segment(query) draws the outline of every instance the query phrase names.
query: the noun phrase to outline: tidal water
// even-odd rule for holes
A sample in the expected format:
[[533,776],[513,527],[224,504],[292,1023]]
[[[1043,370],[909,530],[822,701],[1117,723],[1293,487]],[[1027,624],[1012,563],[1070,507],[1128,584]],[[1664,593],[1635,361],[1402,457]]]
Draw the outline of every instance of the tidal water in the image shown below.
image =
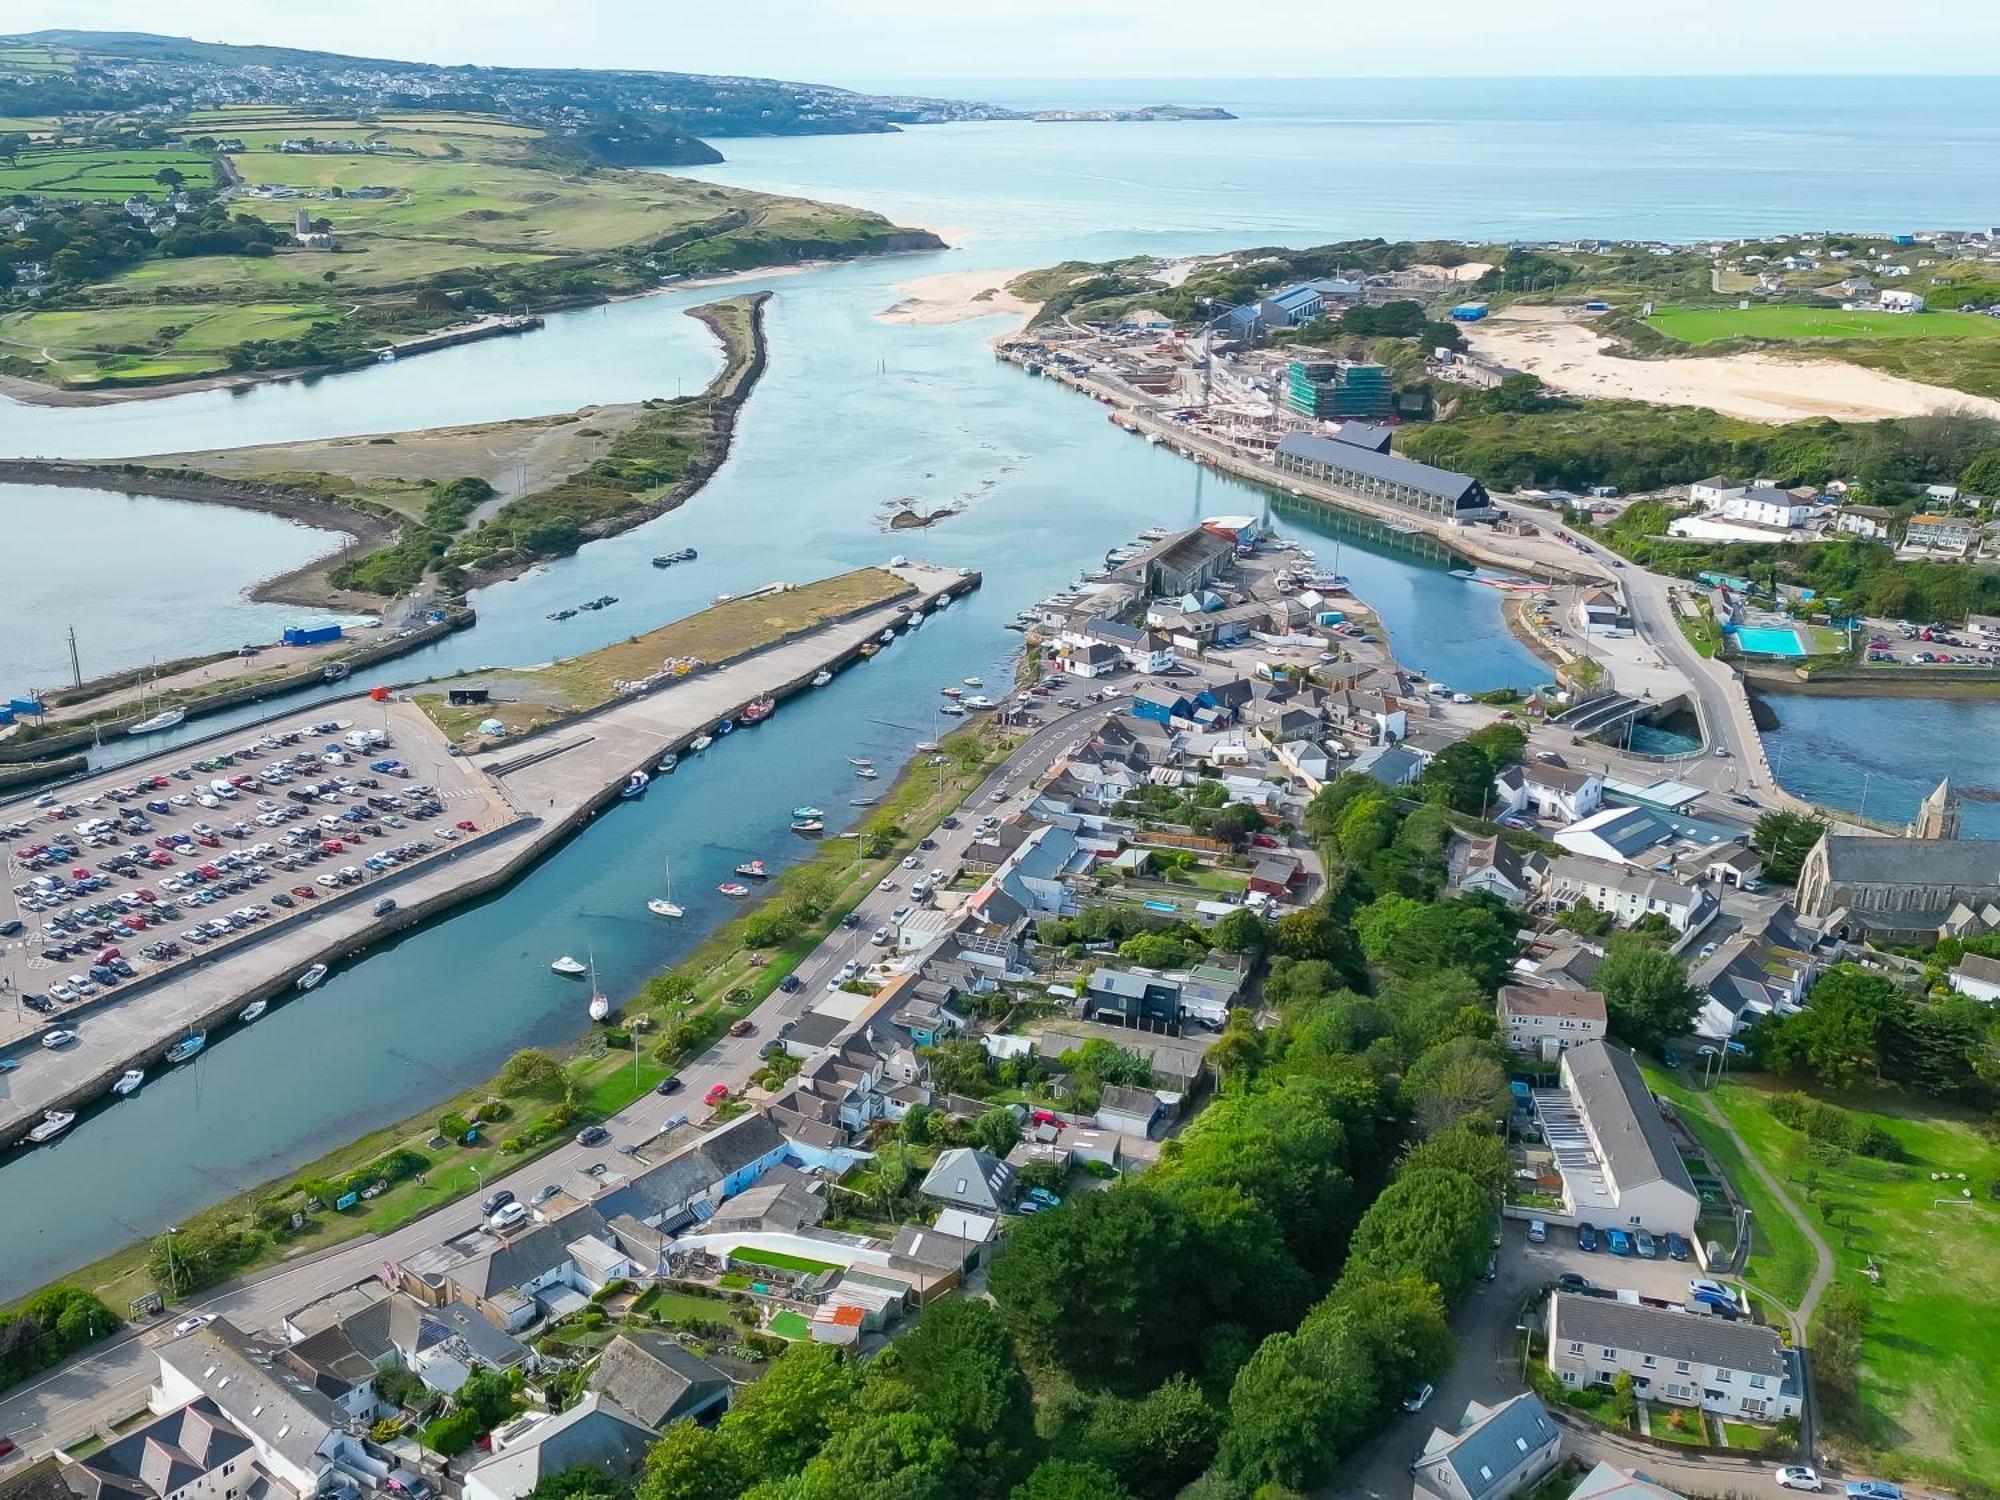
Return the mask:
[[[731,461],[681,511],[476,596],[478,626],[394,667],[390,680],[575,654],[772,578],[814,576],[904,552],[983,570],[984,588],[881,656],[610,813],[507,890],[345,968],[312,993],[84,1122],[59,1144],[0,1163],[0,1300],[487,1074],[515,1047],[577,1033],[576,994],[547,975],[551,955],[589,948],[614,994],[674,961],[723,915],[714,886],[742,857],[790,858],[787,810],[800,801],[852,816],[848,752],[894,759],[930,732],[937,685],[973,672],[999,678],[1018,642],[1003,623],[1143,527],[1266,507],[1264,494],[1149,447],[1109,426],[1102,407],[994,361],[983,344],[1003,323],[911,328],[876,319],[909,280],[941,271],[1365,235],[1710,234],[1817,222],[1887,227],[1985,221],[2000,193],[2000,99],[1952,81],[1841,81],[1842,111],[1811,81],[1758,83],[1755,129],[1708,84],[1627,80],[1615,85],[1263,85],[1023,86],[1018,102],[1220,102],[1250,118],[1212,125],[942,127],[879,137],[725,142],[730,161],[700,176],[857,203],[942,229],[962,249],[746,281],[770,289],[771,370],[745,409]],[[719,293],[693,289],[552,318],[546,331],[307,382],[95,408],[0,407],[0,455],[118,456],[515,416],[693,388],[716,368],[714,343],[682,310]],[[1541,669],[1500,627],[1498,593],[1450,578],[1442,562],[1286,515],[1278,522],[1339,565],[1383,616],[1400,658],[1465,689],[1540,681]],[[136,532],[65,526],[55,500],[35,513],[54,597],[105,598],[98,554]],[[222,567],[219,598],[274,570],[260,543],[210,543],[238,513],[194,507],[182,528]],[[107,653],[145,659],[140,617],[165,600],[143,568],[100,611]],[[1822,737],[1894,745],[1905,707],[1876,701],[1830,719]],[[889,536],[877,524],[884,505],[905,500],[968,509],[930,532]],[[0,655],[46,627],[13,590],[0,595]],[[670,928],[643,911],[670,857],[689,919]],[[1983,704],[1953,731],[1964,744],[1994,744],[2000,716]],[[1834,755],[1800,732],[1785,769],[1788,782]],[[604,592],[620,604],[555,625],[548,612]],[[659,572],[646,559],[680,544],[699,548],[698,564]],[[1827,700],[1778,702],[1791,733]],[[183,742],[230,724],[227,716],[180,730]]]

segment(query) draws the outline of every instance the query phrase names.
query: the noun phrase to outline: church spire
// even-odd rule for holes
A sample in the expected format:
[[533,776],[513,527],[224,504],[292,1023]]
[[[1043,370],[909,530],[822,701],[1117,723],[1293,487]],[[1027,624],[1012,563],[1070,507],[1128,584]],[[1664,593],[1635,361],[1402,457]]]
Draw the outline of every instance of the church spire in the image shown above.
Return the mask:
[[1909,825],[1907,836],[1917,839],[1936,840],[1951,840],[1960,837],[1961,810],[1946,776],[1921,803],[1915,821]]

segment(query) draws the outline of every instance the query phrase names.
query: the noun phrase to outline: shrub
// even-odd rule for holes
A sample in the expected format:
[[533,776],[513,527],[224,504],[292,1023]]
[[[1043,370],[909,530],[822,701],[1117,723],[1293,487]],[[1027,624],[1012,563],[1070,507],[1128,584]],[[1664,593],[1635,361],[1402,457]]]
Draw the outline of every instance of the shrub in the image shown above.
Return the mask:
[[484,1430],[478,1413],[468,1409],[461,1409],[427,1424],[422,1433],[422,1440],[425,1446],[448,1457],[453,1456],[472,1446]]
[[445,1112],[437,1121],[438,1134],[449,1141],[458,1141],[473,1129],[471,1123],[464,1115],[454,1112]]

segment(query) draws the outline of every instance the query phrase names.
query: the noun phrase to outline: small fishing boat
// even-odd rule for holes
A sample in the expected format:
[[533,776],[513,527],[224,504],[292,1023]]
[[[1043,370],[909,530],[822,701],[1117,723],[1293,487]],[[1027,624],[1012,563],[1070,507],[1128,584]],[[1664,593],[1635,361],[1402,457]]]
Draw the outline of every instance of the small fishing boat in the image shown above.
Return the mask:
[[795,833],[805,835],[815,835],[823,833],[825,826],[823,820],[817,818],[794,820],[790,825],[790,830]]
[[678,765],[678,755],[670,752],[661,758],[656,767],[657,771],[662,774],[672,773]]
[[53,1139],[69,1127],[76,1118],[75,1111],[51,1110],[45,1112],[43,1119],[28,1132],[27,1138],[31,1143],[40,1144]]
[[933,612],[940,611],[948,607],[952,602],[952,598],[949,594],[939,595],[932,605]]
[[563,608],[548,614],[547,618],[551,621],[563,621],[573,618],[577,612],[574,608]]
[[816,688],[823,687],[832,682],[834,674],[831,670],[821,669],[811,680],[811,685]]
[[666,861],[665,869],[667,891],[664,898],[652,898],[646,902],[648,910],[659,916],[678,919],[684,915],[684,908],[673,900],[674,895],[670,861]]
[[587,1014],[593,1022],[602,1022],[609,1016],[610,1004],[607,996],[599,987],[595,971],[593,954],[589,966],[589,976],[591,992],[587,1007]]
[[329,662],[322,667],[321,674],[323,681],[334,682],[346,678],[349,674],[349,668],[342,662]]
[[713,736],[706,734],[695,737],[690,746],[690,750],[697,753],[707,750],[713,743]]
[[881,644],[886,645],[894,641],[894,633],[892,629],[885,629],[877,638]]
[[237,1018],[240,1023],[249,1023],[255,1021],[268,1011],[268,1001],[259,998],[246,1006]]
[[731,733],[736,726],[733,719],[724,718],[715,725],[714,733],[718,736],[725,736]]
[[747,897],[750,893],[750,889],[746,886],[733,882],[726,882],[718,886],[719,892],[727,897],[736,898]]
[[643,795],[650,784],[650,777],[642,771],[635,771],[628,778],[618,794],[622,800],[631,800]]
[[173,728],[184,722],[186,715],[184,710],[176,708],[158,713],[131,726],[126,733],[136,736],[148,734]]
[[164,1059],[171,1064],[175,1064],[192,1059],[205,1048],[205,1033],[190,1033],[168,1050]]
[[962,689],[955,686],[946,686],[939,691],[947,698],[956,699],[962,695]]
[[776,708],[775,700],[767,696],[754,700],[743,708],[741,715],[742,722],[746,725],[755,725],[769,718]]
[[911,614],[906,623],[912,629],[919,627],[924,623],[926,616],[922,611],[916,611]]
[[734,874],[746,878],[759,880],[767,878],[768,873],[761,859],[753,859],[739,863],[734,868]]
[[134,1068],[125,1071],[112,1087],[113,1092],[122,1097],[127,1097],[136,1092],[144,1082],[145,1074],[143,1069]]
[[858,767],[872,766],[873,762],[871,757],[860,757],[848,756],[846,758],[850,765]]
[[860,778],[866,780],[876,779],[879,773],[872,767],[868,766],[856,767],[856,775]]
[[976,694],[962,700],[964,707],[972,709],[988,709],[995,706],[994,700],[983,695]]
[[872,641],[861,644],[856,654],[863,659],[871,658],[881,650],[881,646],[877,642]]
[[329,972],[328,966],[322,963],[316,963],[299,975],[295,982],[295,988],[301,992],[308,992],[322,982]]
[[553,972],[561,976],[570,978],[581,977],[588,973],[588,967],[582,963],[566,953],[551,963],[550,967]]
[[798,820],[821,818],[825,815],[821,809],[808,805],[800,805],[792,808],[792,817]]
[[856,807],[865,807],[874,805],[879,799],[874,795],[850,799],[849,805]]
[[962,677],[962,683],[966,686],[975,687],[979,687],[983,686],[983,678],[976,675]]
[[939,705],[938,711],[949,716],[964,716],[966,708],[956,701],[950,701]]

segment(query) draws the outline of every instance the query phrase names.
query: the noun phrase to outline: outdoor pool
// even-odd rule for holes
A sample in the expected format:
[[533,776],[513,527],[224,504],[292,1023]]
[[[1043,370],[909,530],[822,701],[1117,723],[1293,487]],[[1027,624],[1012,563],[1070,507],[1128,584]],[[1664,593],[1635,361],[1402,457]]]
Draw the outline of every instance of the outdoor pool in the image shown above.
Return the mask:
[[1763,627],[1741,626],[1733,633],[1738,650],[1746,654],[1797,657],[1808,654],[1797,630],[1789,627]]
[[1145,908],[1156,912],[1173,913],[1178,909],[1173,902],[1158,900],[1147,900],[1144,904]]

